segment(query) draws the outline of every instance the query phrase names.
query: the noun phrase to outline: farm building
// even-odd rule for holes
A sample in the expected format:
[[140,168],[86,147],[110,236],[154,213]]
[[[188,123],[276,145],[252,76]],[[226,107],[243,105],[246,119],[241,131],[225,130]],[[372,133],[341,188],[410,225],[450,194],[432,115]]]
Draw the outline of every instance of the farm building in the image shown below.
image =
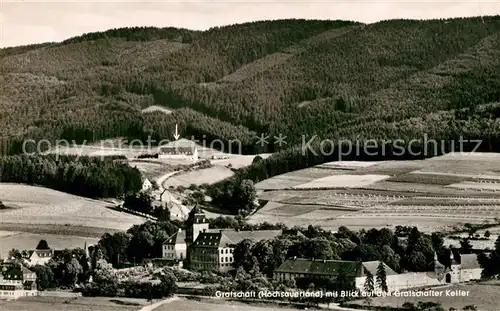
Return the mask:
[[[341,271],[355,284],[357,279],[366,276],[369,272],[375,277],[380,261],[361,262],[337,260],[319,260],[311,259],[295,258],[286,260],[279,268],[274,271],[274,278],[282,281],[294,279],[313,279],[324,278],[335,279]],[[394,275],[398,274],[384,263],[385,270],[388,277]]]
[[2,262],[0,265],[0,298],[15,299],[24,296],[34,296],[38,295],[36,283],[36,273],[19,264],[8,262]]
[[162,159],[173,159],[190,160],[194,162],[198,161],[198,149],[194,146],[170,146],[166,147],[160,147],[159,158]]
[[[462,261],[459,264],[452,256],[450,265],[446,266],[440,263],[435,255],[434,262],[434,271],[413,273],[403,273],[399,274],[394,271],[384,263],[387,279],[387,285],[390,292],[412,288],[442,285],[445,284],[455,284],[480,279],[482,270],[478,263],[476,254],[465,254],[460,256]],[[280,280],[301,279],[299,278],[309,279],[326,278],[335,279],[342,268],[349,278],[350,277],[357,290],[364,291],[367,276],[370,274],[375,278],[380,261],[361,262],[351,261],[329,260],[299,259],[295,258],[286,260],[274,273],[274,278]],[[376,284],[374,290],[379,290]]]

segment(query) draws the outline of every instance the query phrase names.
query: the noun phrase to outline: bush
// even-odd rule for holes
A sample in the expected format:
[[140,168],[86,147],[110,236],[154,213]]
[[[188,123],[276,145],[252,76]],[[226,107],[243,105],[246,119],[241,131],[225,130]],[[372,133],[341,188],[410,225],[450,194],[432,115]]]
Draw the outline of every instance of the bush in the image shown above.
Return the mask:
[[215,296],[216,290],[217,292],[217,287],[215,286],[208,286],[202,289],[202,295],[205,296]]

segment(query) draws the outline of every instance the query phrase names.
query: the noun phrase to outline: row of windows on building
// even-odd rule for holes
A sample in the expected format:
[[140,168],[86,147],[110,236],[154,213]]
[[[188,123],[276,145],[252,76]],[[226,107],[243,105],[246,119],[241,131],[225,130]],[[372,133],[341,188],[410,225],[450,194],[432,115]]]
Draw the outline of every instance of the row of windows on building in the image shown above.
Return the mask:
[[210,250],[202,249],[196,249],[193,251],[193,255],[198,256],[203,256],[207,255],[212,256],[217,256],[217,250],[209,249]]
[[[192,256],[192,259],[195,261],[204,261],[213,262],[217,262],[218,257],[217,256],[209,255],[201,255],[196,256]],[[220,262],[233,262],[233,258],[232,256],[229,256],[225,257],[220,257]]]
[[173,245],[164,245],[164,249],[167,250],[175,250],[175,246]]
[[[200,250],[195,250],[195,252],[198,252],[202,254],[208,253],[209,254],[215,254],[218,252],[216,251],[202,249]],[[233,250],[235,249],[229,248],[225,248],[227,249],[222,249],[220,250],[220,254],[233,254]]]
[[7,290],[12,291],[16,289],[16,286],[12,285],[0,285],[0,290]]
[[[16,295],[16,290],[13,290],[9,291],[4,291],[0,292],[2,295],[3,296],[12,296]],[[24,296],[35,296],[37,295],[36,292],[24,292]]]
[[22,283],[22,277],[17,275],[11,276],[12,275],[8,275],[7,278],[2,279],[1,282],[6,283]]

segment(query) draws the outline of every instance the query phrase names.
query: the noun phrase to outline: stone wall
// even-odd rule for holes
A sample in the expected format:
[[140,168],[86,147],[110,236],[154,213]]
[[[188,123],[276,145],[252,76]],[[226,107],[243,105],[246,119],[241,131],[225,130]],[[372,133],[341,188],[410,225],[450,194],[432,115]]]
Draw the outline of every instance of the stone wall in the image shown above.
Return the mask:
[[[436,277],[435,273],[431,272],[421,272],[417,273],[406,273],[395,275],[391,275],[387,276],[387,282],[388,288],[390,292],[411,288],[422,287],[426,287],[440,285],[446,282],[445,280],[439,281]],[[362,291],[364,290],[364,285],[367,277],[359,277],[355,279],[356,288]],[[380,290],[376,284],[376,278],[374,275],[375,291]]]

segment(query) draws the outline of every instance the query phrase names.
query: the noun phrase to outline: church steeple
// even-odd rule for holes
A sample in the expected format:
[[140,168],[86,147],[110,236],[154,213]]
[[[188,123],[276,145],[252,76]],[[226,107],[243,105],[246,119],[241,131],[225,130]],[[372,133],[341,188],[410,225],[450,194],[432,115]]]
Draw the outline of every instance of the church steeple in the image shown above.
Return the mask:
[[199,234],[199,233],[209,229],[209,224],[208,220],[202,210],[196,205],[195,205],[189,214],[186,223],[186,244],[189,245],[195,241]]

